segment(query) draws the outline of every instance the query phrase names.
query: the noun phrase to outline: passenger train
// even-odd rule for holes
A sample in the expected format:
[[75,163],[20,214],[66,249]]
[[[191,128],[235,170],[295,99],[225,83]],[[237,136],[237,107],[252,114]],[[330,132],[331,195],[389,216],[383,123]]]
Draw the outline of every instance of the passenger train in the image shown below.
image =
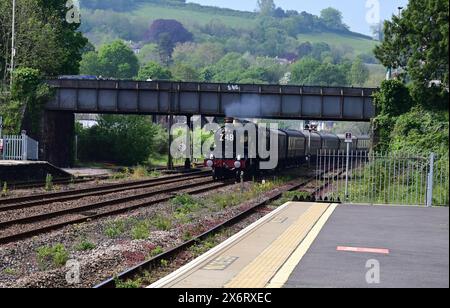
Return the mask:
[[[215,133],[215,143],[209,156],[204,162],[205,166],[212,169],[214,179],[219,179],[234,176],[238,177],[245,176],[253,176],[260,173],[260,162],[269,160],[267,159],[262,159],[258,152],[256,155],[249,155],[249,151],[250,147],[258,149],[258,138],[250,137],[241,122],[237,126],[235,120],[229,121]],[[347,147],[345,140],[345,135],[337,135],[329,133],[325,133],[306,130],[301,131],[286,129],[275,130],[266,128],[267,134],[266,148],[268,150],[270,142],[269,138],[277,135],[278,162],[276,169],[280,170],[292,166],[298,166],[310,160],[315,161],[320,150],[338,151],[339,150],[346,151]],[[350,151],[364,151],[369,150],[370,144],[370,136],[353,136],[353,141],[350,146]],[[232,152],[229,149],[225,156],[227,140],[228,142],[228,148],[232,144]],[[256,130],[261,130],[262,128],[255,124]]]

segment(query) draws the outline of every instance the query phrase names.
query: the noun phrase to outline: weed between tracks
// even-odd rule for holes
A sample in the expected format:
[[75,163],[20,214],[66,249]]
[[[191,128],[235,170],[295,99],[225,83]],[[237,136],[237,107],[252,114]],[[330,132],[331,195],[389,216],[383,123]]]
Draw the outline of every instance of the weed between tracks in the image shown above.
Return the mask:
[[61,267],[65,265],[69,258],[69,254],[63,244],[57,244],[51,247],[49,246],[45,246],[38,248],[37,253],[37,258],[40,268],[45,269],[49,268],[52,265],[57,267]]

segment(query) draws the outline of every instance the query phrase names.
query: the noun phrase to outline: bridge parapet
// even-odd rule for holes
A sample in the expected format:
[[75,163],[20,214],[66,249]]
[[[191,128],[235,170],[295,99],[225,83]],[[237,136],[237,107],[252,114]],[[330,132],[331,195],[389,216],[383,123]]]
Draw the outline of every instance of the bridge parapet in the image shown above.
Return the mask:
[[375,108],[373,104],[373,95],[376,89],[370,88],[293,86],[289,85],[265,85],[210,83],[159,81],[148,82],[119,80],[93,80],[60,79],[47,81],[50,85],[56,88],[56,95],[46,106],[47,110],[58,111],[68,111],[76,113],[100,113],[181,115],[192,114],[220,117],[226,116],[283,119],[308,119],[342,121],[368,121],[375,116]]

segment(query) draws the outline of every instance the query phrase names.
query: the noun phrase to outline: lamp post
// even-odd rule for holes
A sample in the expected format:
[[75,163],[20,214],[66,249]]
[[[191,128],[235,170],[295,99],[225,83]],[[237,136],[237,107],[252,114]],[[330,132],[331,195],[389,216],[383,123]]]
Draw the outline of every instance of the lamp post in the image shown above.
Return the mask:
[[12,28],[11,47],[11,58],[10,77],[10,84],[12,88],[13,81],[13,77],[14,65],[15,65],[14,60],[16,54],[15,43],[15,22],[16,0],[12,0]]

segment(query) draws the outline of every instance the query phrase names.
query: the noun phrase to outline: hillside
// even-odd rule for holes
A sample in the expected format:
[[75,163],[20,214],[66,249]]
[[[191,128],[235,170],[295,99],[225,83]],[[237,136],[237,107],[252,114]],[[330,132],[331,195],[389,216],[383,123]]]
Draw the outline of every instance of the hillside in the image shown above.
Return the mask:
[[[258,25],[259,14],[252,12],[245,12],[206,6],[181,1],[142,0],[128,1],[128,5],[122,7],[119,0],[112,4],[104,0],[98,4],[93,0],[83,0],[83,19],[81,29],[96,47],[118,38],[128,40],[139,41],[152,22],[157,19],[174,19],[182,22],[185,27],[195,34],[198,40],[203,40],[199,28],[211,25],[211,24],[225,27],[223,32],[238,31],[253,31]],[[344,30],[335,31],[327,28],[317,22],[318,17],[302,11],[299,16],[305,16],[305,20],[310,23],[309,28],[298,35],[288,35],[297,39],[299,43],[307,41],[313,43],[324,42],[330,45],[337,46],[351,47],[357,54],[371,54],[376,44],[370,37]],[[291,27],[291,22],[284,18],[279,22],[283,28]]]

